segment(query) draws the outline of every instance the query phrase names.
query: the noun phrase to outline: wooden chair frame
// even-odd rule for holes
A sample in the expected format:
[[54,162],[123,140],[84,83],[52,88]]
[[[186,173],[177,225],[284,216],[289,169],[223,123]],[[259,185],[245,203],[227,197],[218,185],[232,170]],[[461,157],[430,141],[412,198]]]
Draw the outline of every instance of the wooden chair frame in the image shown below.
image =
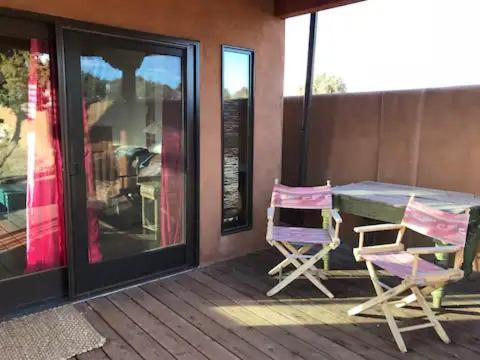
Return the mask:
[[[321,249],[312,255],[306,254],[315,248],[315,244],[297,244],[286,241],[278,241],[273,238],[275,207],[273,204],[267,209],[267,230],[266,239],[268,243],[278,249],[285,259],[271,269],[268,274],[273,276],[278,274],[279,283],[267,292],[267,296],[272,296],[276,294],[296,279],[303,277],[309,280],[321,291],[331,299],[335,296],[322,284],[321,280],[326,280],[327,277],[324,271],[316,267],[316,263],[325,258],[330,252],[338,247],[340,243],[339,233],[342,220],[341,216],[336,209],[322,209],[323,216],[328,216],[328,224],[327,231],[331,239],[330,243],[324,244]],[[283,270],[292,264],[297,269],[287,274],[283,274]],[[275,179],[275,184],[278,184],[278,179]],[[328,180],[326,185],[331,186]]]
[[[451,281],[457,281],[463,278],[463,272],[460,268],[462,264],[463,254],[463,247],[454,245],[412,248],[405,250],[414,257],[411,275],[406,277],[398,286],[391,288],[380,281],[373,263],[364,258],[365,255],[387,253],[392,253],[404,251],[404,246],[402,242],[407,226],[403,224],[385,224],[357,227],[353,230],[359,234],[359,246],[354,251],[354,255],[357,261],[365,261],[372,282],[377,296],[347,311],[350,316],[356,315],[377,306],[381,307],[394,338],[401,352],[408,352],[401,333],[433,326],[440,339],[446,343],[451,343],[448,336],[425,299],[431,293]],[[455,253],[455,259],[454,268],[420,275],[417,274],[419,259],[422,254]],[[416,301],[429,321],[423,324],[399,328],[391,311],[391,306],[403,307]],[[395,243],[386,245],[364,246],[365,234],[367,233],[398,230]],[[408,291],[412,293],[396,301],[392,299]],[[414,200],[412,195],[410,201]],[[467,215],[470,210],[466,210]]]

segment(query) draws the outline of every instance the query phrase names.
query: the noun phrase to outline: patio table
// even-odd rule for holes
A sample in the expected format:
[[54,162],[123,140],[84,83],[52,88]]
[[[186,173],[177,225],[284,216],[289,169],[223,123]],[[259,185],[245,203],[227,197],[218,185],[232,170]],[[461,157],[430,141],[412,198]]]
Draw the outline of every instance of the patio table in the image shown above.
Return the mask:
[[[458,213],[470,208],[470,219],[464,255],[463,270],[467,279],[472,272],[472,265],[475,258],[477,246],[480,235],[480,196],[473,194],[393,184],[370,181],[365,181],[332,188],[334,207],[341,212],[389,223],[400,223],[410,196],[414,193],[416,201],[441,210]],[[439,289],[432,294],[434,307],[440,307],[444,293],[444,289]],[[448,263],[448,255],[436,254],[437,263]]]

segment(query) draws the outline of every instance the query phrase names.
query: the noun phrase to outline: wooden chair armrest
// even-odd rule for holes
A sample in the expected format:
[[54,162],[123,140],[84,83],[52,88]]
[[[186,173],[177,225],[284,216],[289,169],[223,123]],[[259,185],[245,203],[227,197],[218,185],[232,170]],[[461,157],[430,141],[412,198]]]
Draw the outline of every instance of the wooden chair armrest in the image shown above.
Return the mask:
[[274,218],[275,208],[271,207],[270,206],[267,210],[267,218],[269,221],[273,221]]
[[267,226],[266,239],[269,244],[272,245],[273,232],[274,222],[274,218],[275,208],[273,207],[269,207],[267,210]]
[[376,225],[372,225],[357,227],[353,228],[356,233],[360,233],[373,232],[380,231],[399,230],[401,229],[405,226],[401,224],[380,224]]
[[343,220],[340,215],[337,209],[329,209],[331,216],[335,222],[335,223],[339,224],[343,222]]
[[435,254],[438,253],[453,253],[458,251],[462,249],[462,247],[458,246],[436,246],[434,247],[421,247],[411,248],[407,249],[407,252],[413,255]]
[[358,262],[364,254],[365,255],[384,253],[399,252],[404,250],[404,245],[400,243],[401,244],[389,244],[372,246],[368,246],[359,248],[356,248],[352,251],[354,252],[354,256]]
[[433,284],[438,283],[436,284],[446,283],[450,281],[457,281],[462,279],[464,275],[463,271],[458,269],[445,269],[445,270],[434,272],[427,273],[423,273],[419,276],[416,275],[416,273],[411,276],[406,278],[406,279],[416,282],[422,282],[426,285],[427,284]]

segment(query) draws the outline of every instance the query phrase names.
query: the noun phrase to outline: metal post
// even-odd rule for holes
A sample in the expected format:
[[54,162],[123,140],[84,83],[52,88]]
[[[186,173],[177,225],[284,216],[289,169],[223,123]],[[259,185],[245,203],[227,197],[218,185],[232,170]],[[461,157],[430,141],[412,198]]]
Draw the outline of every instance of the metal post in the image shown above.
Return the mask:
[[314,67],[316,41],[317,19],[317,12],[311,14],[310,19],[309,40],[306,77],[303,110],[303,114],[301,130],[301,141],[300,164],[299,185],[305,185],[307,173],[308,141],[310,113]]

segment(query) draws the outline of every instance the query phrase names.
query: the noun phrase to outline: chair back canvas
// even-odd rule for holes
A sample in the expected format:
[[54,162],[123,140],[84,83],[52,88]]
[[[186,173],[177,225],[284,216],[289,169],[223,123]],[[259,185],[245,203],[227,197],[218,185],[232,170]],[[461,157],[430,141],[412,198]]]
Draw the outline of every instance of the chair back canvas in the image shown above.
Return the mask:
[[291,187],[279,184],[275,184],[273,189],[271,203],[271,207],[302,209],[328,209],[332,208],[332,193],[331,186],[327,185],[326,186],[308,187]]
[[408,228],[414,231],[429,237],[443,241],[449,244],[464,247],[465,245],[469,219],[469,213],[456,214],[450,213],[429,207],[416,201],[411,199],[406,208],[402,223]]

